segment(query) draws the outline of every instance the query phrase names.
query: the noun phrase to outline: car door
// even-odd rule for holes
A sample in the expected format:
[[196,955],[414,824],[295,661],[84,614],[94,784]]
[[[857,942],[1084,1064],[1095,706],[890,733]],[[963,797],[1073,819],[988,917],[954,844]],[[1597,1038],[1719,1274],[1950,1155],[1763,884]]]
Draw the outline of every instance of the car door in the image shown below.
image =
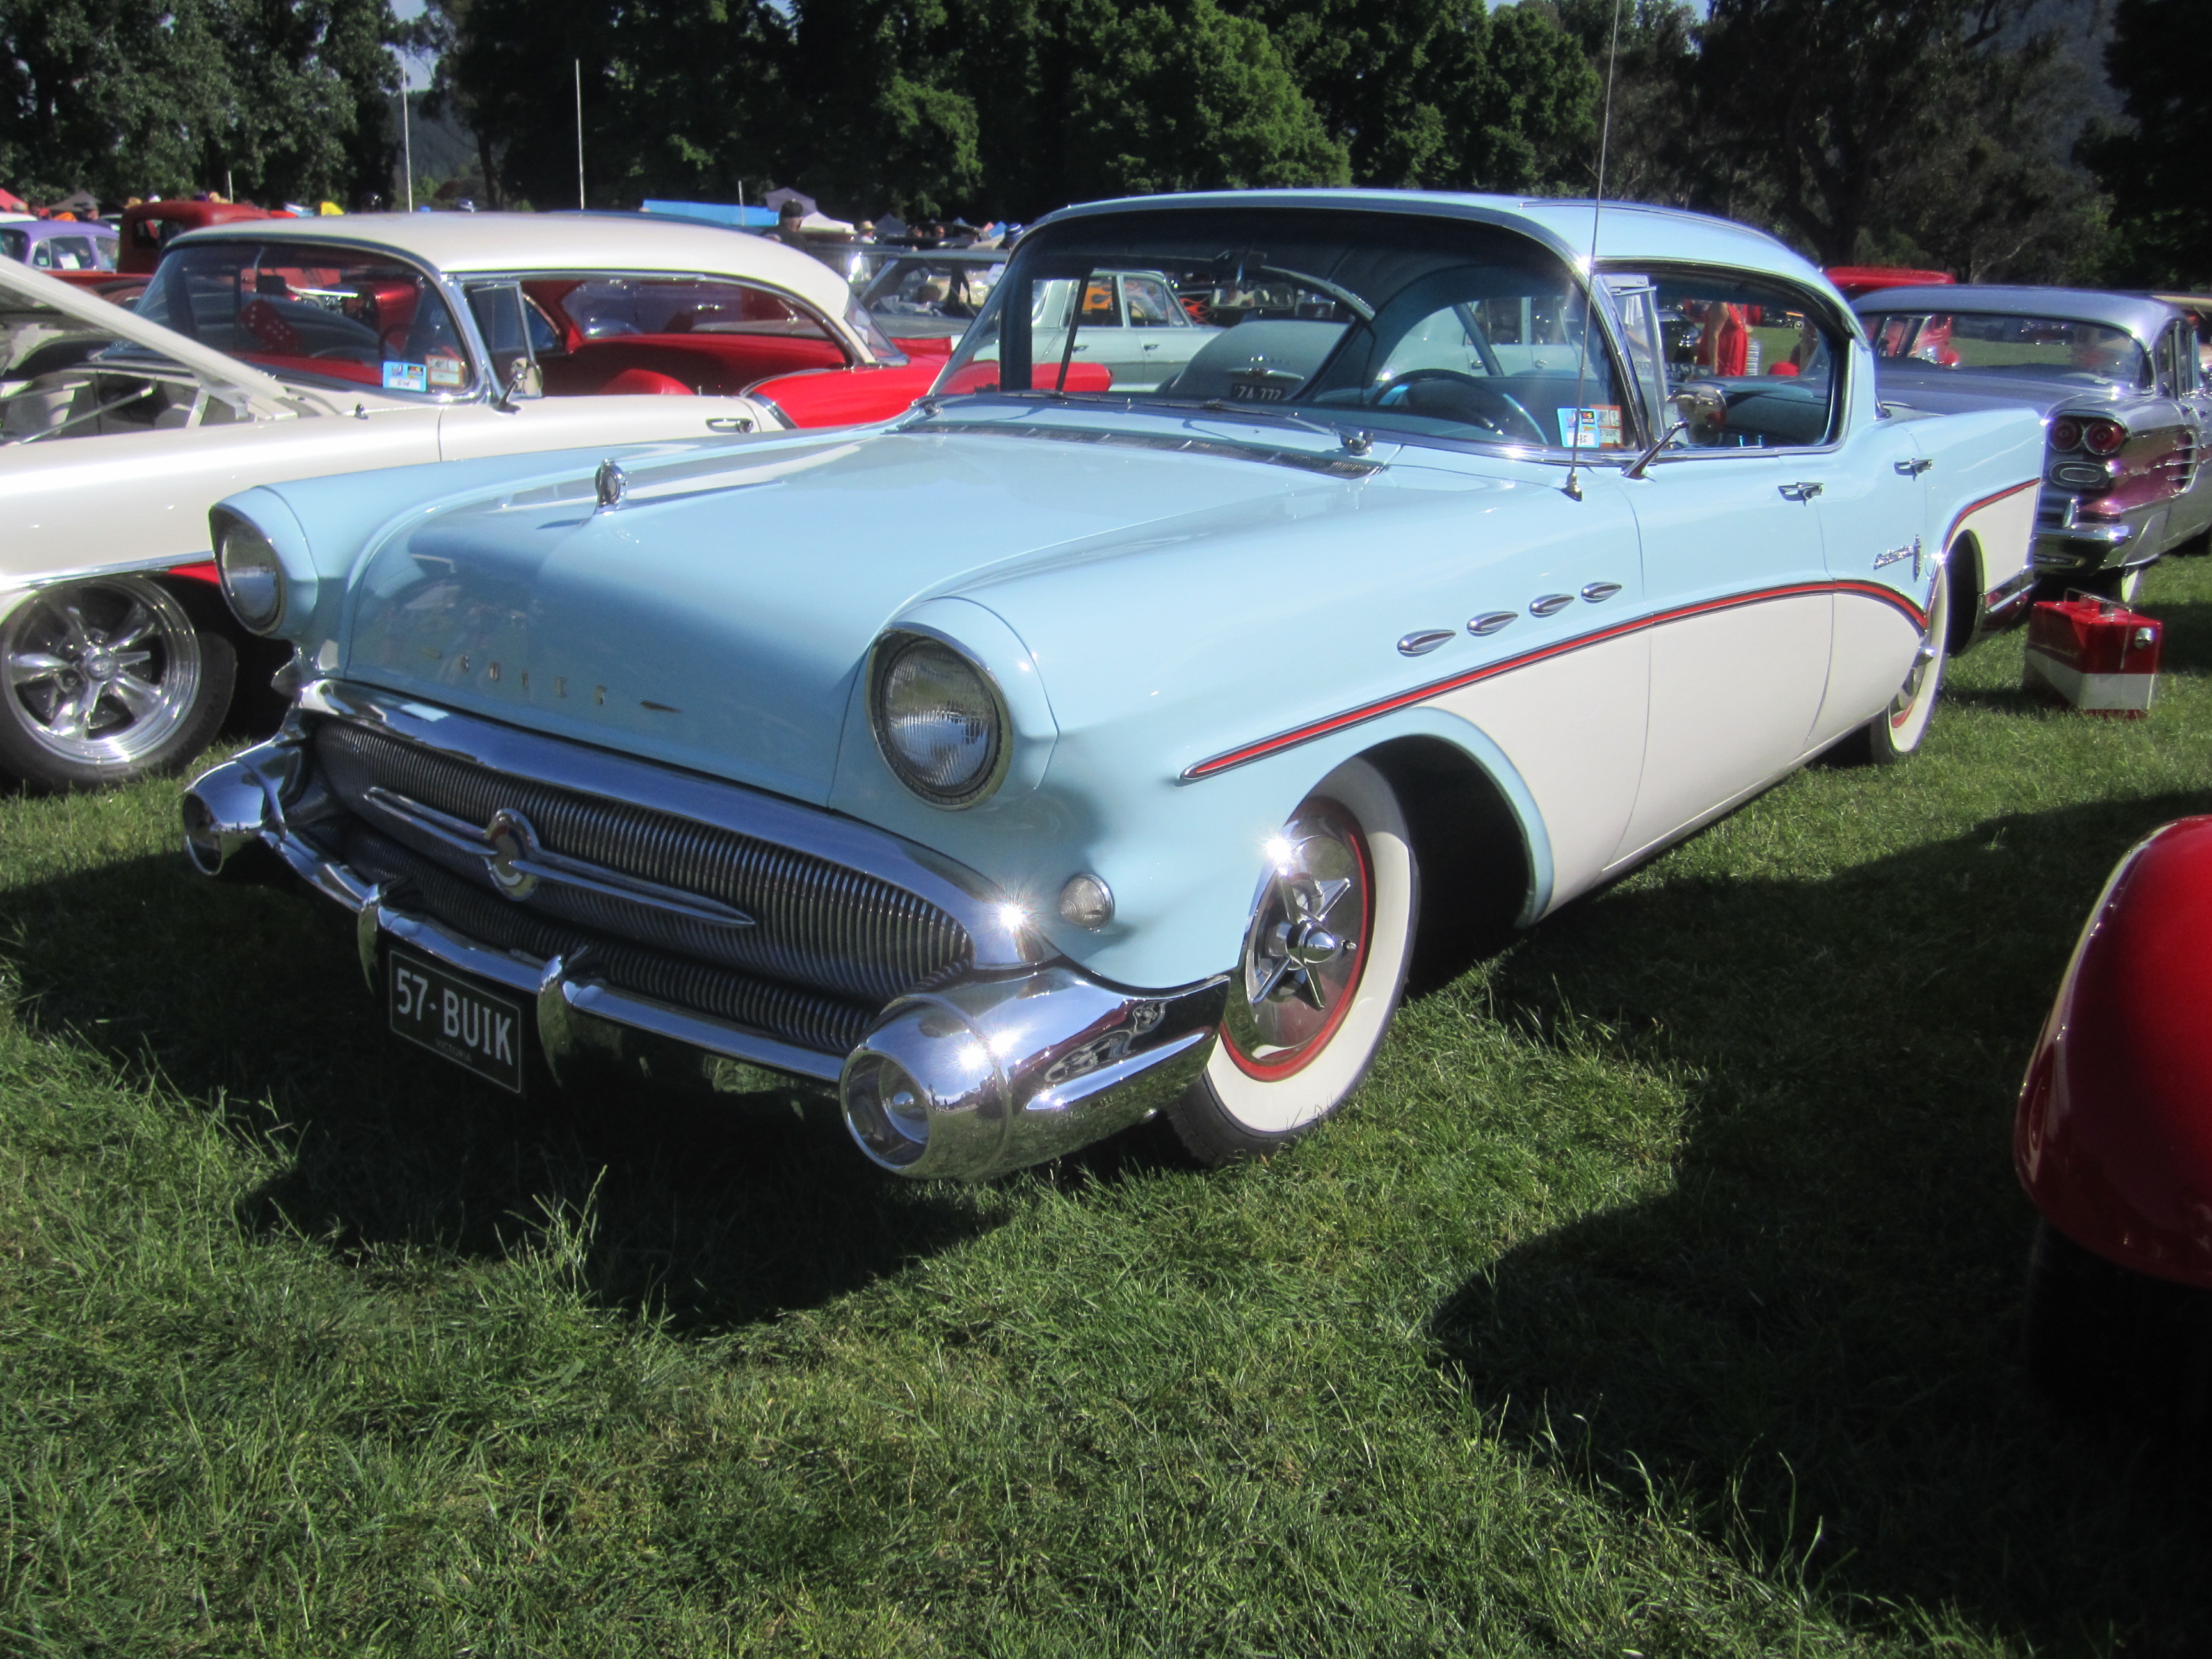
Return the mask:
[[661,395],[650,391],[544,396],[541,369],[532,346],[532,312],[518,282],[507,280],[470,283],[465,296],[489,357],[487,374],[492,384],[508,393],[447,405],[438,428],[441,459],[454,459],[591,445],[750,434],[776,425],[757,402],[740,395]]
[[1115,371],[1115,386],[1145,389],[1155,388],[1178,373],[1206,340],[1221,331],[1194,324],[1166,281],[1159,276],[1132,273],[1121,278],[1124,313],[1127,320],[1127,345],[1121,356],[1129,366],[1127,373]]
[[1767,278],[1715,270],[1656,276],[1667,386],[1692,410],[1674,448],[1662,453],[1627,489],[1641,535],[1650,641],[1650,719],[1640,788],[1614,863],[1621,866],[1712,817],[1795,766],[1810,749],[1826,688],[1834,614],[1819,503],[1834,469],[1832,434],[1839,423],[1832,365],[1840,337],[1813,307]]
[[[1825,745],[1872,719],[1897,696],[1919,642],[1916,625],[1889,595],[1926,614],[1944,549],[1927,544],[1927,473],[1934,463],[1922,453],[1906,422],[1869,415],[1850,430],[1824,465],[1807,468],[1808,479],[1820,486],[1814,502],[1822,524],[1826,563],[1836,588],[1827,686],[1810,739],[1814,746]],[[1968,586],[1955,595],[1956,603],[1973,605],[1980,597]]]

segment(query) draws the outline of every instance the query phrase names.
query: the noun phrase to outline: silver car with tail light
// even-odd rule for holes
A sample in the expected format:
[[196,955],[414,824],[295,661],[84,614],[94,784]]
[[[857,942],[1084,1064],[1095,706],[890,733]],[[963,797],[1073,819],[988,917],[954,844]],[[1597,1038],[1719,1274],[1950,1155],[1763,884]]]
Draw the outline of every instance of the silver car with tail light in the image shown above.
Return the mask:
[[2204,537],[2212,526],[2212,386],[2200,364],[2193,322],[2181,309],[2154,298],[2056,287],[1950,286],[1881,289],[1854,303],[1875,344],[1880,392],[1885,403],[1939,414],[2024,404],[2045,416],[2048,438],[2033,557],[2045,591],[2085,588],[2124,598],[2149,563]]

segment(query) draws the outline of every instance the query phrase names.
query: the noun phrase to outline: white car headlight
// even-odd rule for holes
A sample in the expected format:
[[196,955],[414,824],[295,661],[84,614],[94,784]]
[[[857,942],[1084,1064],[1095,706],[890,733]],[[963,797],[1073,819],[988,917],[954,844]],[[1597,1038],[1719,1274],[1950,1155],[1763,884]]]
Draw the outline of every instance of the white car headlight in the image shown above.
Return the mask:
[[955,807],[970,805],[994,789],[1005,772],[1005,718],[998,696],[983,672],[956,651],[936,640],[918,635],[891,635],[878,646],[872,675],[870,722],[885,761],[905,786],[935,805]]
[[222,531],[216,559],[222,592],[240,623],[259,635],[271,633],[283,620],[285,605],[285,577],[277,553],[267,538],[244,520],[232,519]]

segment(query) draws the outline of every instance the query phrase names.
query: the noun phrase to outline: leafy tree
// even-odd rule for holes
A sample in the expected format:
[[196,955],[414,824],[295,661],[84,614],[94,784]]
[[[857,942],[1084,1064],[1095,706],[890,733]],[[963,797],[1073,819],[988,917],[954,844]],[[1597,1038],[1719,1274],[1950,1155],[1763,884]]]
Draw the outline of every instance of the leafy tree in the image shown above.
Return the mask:
[[[1873,256],[1942,258],[1971,276],[2047,269],[2095,240],[2095,201],[2067,161],[2066,103],[2050,38],[2026,33],[2029,0],[1714,0],[1689,82],[1689,120],[1738,179],[1751,181],[1748,205],[1829,264]],[[1692,191],[1710,201],[1710,176],[1692,180]]]
[[137,194],[221,188],[228,177],[241,194],[272,199],[346,194],[389,173],[388,100],[398,80],[389,47],[400,31],[384,0],[0,0],[0,168],[22,189],[52,193],[82,186],[110,203]]
[[2204,159],[2212,148],[2212,8],[2203,0],[2119,0],[2105,61],[2134,128],[2096,134],[2083,149],[2112,197],[2114,277],[2134,283],[2195,287],[2212,283],[2212,216],[2205,209]]
[[1577,179],[1595,130],[1591,118],[1597,79],[1548,6],[1526,3],[1492,11],[1480,0],[1407,0],[1382,7],[1364,0],[1244,0],[1234,9],[1267,24],[1332,137],[1347,148],[1353,178],[1364,185],[1516,190],[1553,188]]
[[807,192],[848,205],[864,202],[913,215],[946,214],[972,203],[982,182],[976,108],[962,77],[963,20],[945,0],[797,0],[790,84],[797,114],[791,172]]
[[1066,114],[1069,143],[1066,185],[1073,198],[1182,190],[1348,183],[1349,159],[1297,84],[1263,24],[1225,12],[1214,0],[1165,0],[1103,16],[1085,39],[1087,64],[1072,76]]

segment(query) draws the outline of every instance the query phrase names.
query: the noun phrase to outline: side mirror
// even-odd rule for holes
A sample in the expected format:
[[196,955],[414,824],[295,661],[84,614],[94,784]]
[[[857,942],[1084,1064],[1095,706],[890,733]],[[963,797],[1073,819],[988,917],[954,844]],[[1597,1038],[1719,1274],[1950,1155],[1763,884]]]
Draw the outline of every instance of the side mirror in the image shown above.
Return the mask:
[[1693,381],[1679,387],[1673,398],[1681,426],[1693,446],[1709,445],[1717,440],[1726,422],[1728,408],[1725,392],[1722,386]]

